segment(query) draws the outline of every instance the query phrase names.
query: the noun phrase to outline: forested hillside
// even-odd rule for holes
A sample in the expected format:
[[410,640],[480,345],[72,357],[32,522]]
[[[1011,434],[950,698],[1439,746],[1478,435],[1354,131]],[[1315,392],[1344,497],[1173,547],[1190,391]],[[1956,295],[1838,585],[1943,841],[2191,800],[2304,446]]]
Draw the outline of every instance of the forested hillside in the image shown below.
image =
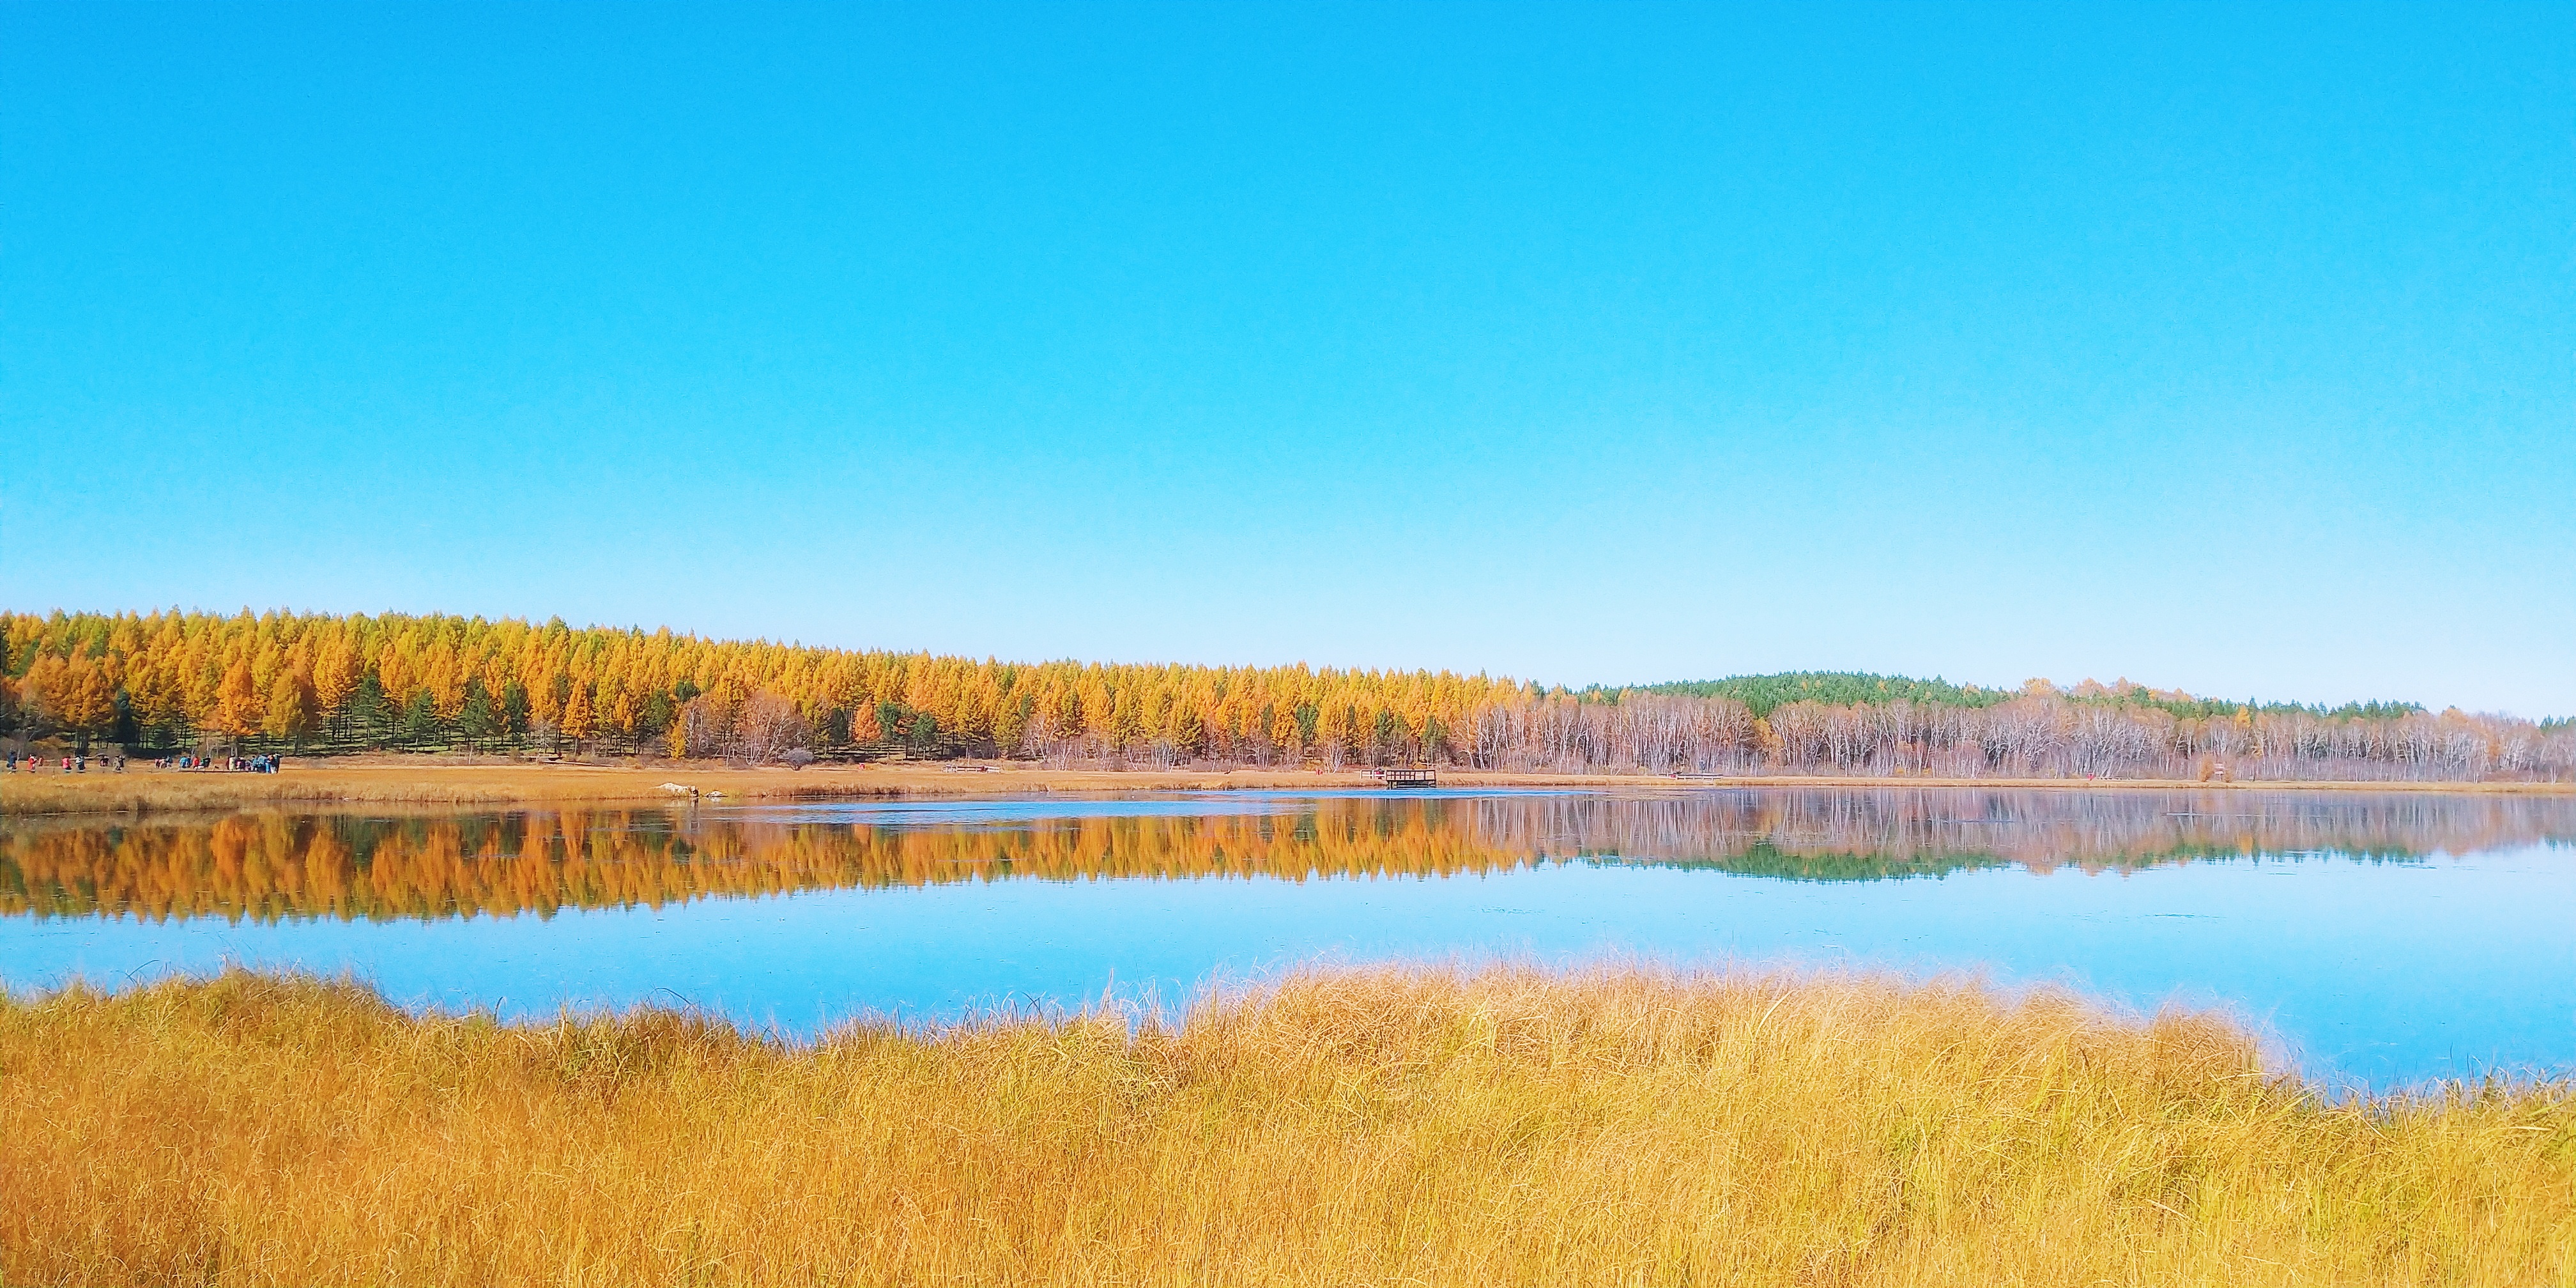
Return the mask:
[[11,747],[109,742],[142,754],[182,749],[547,751],[764,760],[870,755],[1023,757],[1059,763],[1380,764],[1419,761],[1498,770],[1825,773],[1875,775],[2576,780],[2576,727],[2378,702],[2330,709],[2215,701],[2123,684],[2000,690],[1891,677],[1810,673],[1579,693],[1482,675],[1274,667],[1015,663],[461,617],[56,613],[0,616],[0,739]]
[[1613,691],[1597,686],[1583,691],[1586,697],[1609,699],[1622,692],[1728,698],[1744,703],[1756,716],[1767,716],[1777,707],[1799,701],[1848,706],[1908,703],[1983,709],[2025,696],[2053,696],[2086,703],[2155,708],[2180,718],[2234,717],[2240,714],[2389,719],[2423,711],[2420,704],[2392,701],[2351,702],[2334,706],[2201,697],[2176,691],[2156,690],[2121,679],[2108,685],[2089,680],[2063,691],[2043,680],[2033,680],[2014,690],[1855,672],[1788,672],[1708,681],[1666,682]]
[[[1832,705],[1876,705],[1899,701],[1976,708],[2000,704],[2015,695],[2013,691],[1955,685],[1939,679],[1925,680],[1843,672],[1790,672],[1766,675],[1740,676],[1710,681],[1671,682],[1642,686],[1631,691],[1662,695],[1728,698],[1745,704],[1756,716],[1768,716],[1774,708],[1799,700]],[[1585,691],[1587,696],[1602,696],[1611,691],[1596,688]]]

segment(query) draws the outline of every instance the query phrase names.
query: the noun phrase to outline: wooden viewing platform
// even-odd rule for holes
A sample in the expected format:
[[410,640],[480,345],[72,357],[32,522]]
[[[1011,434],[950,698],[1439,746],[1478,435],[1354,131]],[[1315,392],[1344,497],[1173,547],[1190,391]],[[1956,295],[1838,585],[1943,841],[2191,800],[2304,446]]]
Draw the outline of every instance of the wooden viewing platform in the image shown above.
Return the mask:
[[1389,788],[1433,788],[1437,786],[1435,770],[1427,767],[1419,768],[1383,768],[1372,771],[1374,776],[1382,786]]

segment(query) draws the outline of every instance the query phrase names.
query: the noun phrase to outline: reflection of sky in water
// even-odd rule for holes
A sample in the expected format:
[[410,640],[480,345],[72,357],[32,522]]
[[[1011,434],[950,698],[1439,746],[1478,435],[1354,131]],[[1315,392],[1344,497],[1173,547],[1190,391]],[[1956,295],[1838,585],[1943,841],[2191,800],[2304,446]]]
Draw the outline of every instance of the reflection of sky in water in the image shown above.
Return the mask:
[[[565,910],[551,917],[231,924],[217,919],[0,918],[0,976],[23,988],[79,974],[99,983],[225,962],[357,971],[400,1000],[543,1014],[567,1003],[688,1002],[799,1032],[867,1009],[930,1016],[1004,999],[1075,1003],[1101,994],[1183,996],[1210,976],[1243,976],[1322,956],[1354,961],[1510,954],[1557,962],[1627,952],[1673,960],[1881,964],[1911,971],[1982,970],[2001,982],[2063,981],[2141,1009],[2170,999],[2230,1006],[2279,1037],[2311,1071],[2380,1083],[2504,1068],[2576,1070],[2576,849],[2530,844],[2394,863],[2317,855],[2213,860],[2094,874],[2004,866],[1892,881],[1794,881],[1680,867],[1575,861],[1446,878],[1000,881],[693,901],[654,909]],[[1230,795],[1186,799],[862,804],[739,811],[769,820],[1012,824],[1100,811],[1202,814],[1287,811],[1314,797]]]

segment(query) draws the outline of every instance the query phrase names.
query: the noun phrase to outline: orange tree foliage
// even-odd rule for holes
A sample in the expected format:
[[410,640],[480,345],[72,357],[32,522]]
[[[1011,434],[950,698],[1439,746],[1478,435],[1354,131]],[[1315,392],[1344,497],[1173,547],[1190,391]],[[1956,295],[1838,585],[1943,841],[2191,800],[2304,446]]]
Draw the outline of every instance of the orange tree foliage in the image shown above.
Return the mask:
[[758,726],[766,748],[807,744],[910,747],[928,754],[1050,754],[1187,761],[1444,756],[1470,713],[1524,695],[1515,682],[1445,672],[976,661],[967,658],[706,639],[691,635],[446,616],[167,613],[0,616],[0,666],[27,721],[53,731],[179,747],[214,737],[253,747],[507,747],[564,742],[693,753],[724,750]]
[[1267,667],[1037,663],[711,639],[690,635],[445,616],[0,614],[0,738],[22,747],[30,736],[109,739],[130,747],[334,750],[551,747],[763,760],[875,750],[1115,763],[1384,764],[1421,759],[1495,769],[1830,773],[1843,775],[2564,780],[2576,776],[2576,726],[2383,703],[2328,709],[2208,702],[2123,684],[2062,691],[2038,681],[2014,694],[1879,677],[1747,677],[1707,685],[1573,692],[1478,674]]

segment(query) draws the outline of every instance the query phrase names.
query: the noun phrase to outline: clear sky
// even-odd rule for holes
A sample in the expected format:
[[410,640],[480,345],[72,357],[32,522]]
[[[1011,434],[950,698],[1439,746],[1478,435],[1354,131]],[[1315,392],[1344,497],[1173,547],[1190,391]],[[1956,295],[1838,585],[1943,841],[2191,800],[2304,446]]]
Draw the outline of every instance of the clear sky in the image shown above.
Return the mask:
[[0,31],[0,606],[448,611],[1002,656],[1464,668],[1578,684],[1845,667],[1994,683],[2117,677],[2267,701],[2391,697],[2539,715],[2576,713],[2576,6],[1441,6],[165,5],[5,3]]

